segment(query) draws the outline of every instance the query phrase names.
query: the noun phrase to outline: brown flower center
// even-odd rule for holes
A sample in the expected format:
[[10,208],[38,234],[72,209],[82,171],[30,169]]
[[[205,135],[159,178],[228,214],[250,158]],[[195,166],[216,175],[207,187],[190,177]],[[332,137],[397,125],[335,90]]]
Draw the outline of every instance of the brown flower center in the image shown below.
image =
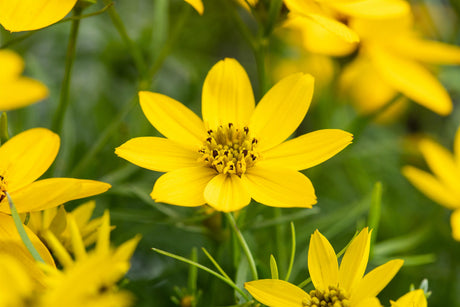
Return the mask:
[[0,203],[6,196],[7,187],[7,183],[6,181],[2,175],[0,175]]
[[329,286],[328,289],[323,291],[319,290],[313,290],[309,292],[311,299],[304,299],[302,302],[302,306],[309,307],[321,307],[325,306],[332,307],[350,307],[350,301],[348,295],[345,290],[339,287],[333,286]]
[[208,137],[199,151],[202,155],[199,160],[204,162],[210,167],[223,174],[235,174],[240,176],[246,172],[246,170],[254,165],[259,157],[259,154],[254,150],[257,144],[257,140],[250,136],[248,127],[244,127],[243,129],[235,128],[233,124],[231,122],[226,126],[220,126],[215,130],[208,130]]

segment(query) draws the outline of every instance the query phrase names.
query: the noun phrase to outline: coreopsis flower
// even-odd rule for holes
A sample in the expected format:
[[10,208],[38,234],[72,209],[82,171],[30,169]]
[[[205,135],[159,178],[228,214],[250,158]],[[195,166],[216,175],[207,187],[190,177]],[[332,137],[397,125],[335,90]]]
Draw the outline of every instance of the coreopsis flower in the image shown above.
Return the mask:
[[305,116],[312,98],[314,79],[309,74],[298,73],[284,78],[268,91],[256,107],[250,81],[245,71],[235,59],[226,59],[219,62],[210,70],[203,85],[202,100],[202,120],[178,101],[158,93],[140,92],[140,103],[144,113],[153,126],[167,138],[153,137],[133,138],[115,150],[117,155],[141,167],[166,173],[156,181],[151,196],[156,201],[182,206],[199,206],[206,203],[219,211],[229,212],[241,209],[250,203],[251,198],[262,204],[278,207],[310,207],[317,202],[314,189],[309,179],[299,171],[316,165],[330,158],[351,143],[352,135],[341,130],[333,129],[320,130],[283,142],[294,132]]
[[407,293],[401,297],[395,302],[396,301],[390,301],[391,303],[391,307],[427,307],[427,300],[424,291],[421,289],[416,289],[418,290],[414,290]]
[[433,174],[427,172],[411,166],[404,166],[402,170],[403,175],[419,190],[434,201],[443,206],[454,211],[451,217],[452,236],[455,240],[460,241],[460,192],[459,188],[460,184],[460,126],[456,133],[454,144],[454,152],[452,153],[433,140],[427,139],[422,139],[419,144],[419,148],[424,158]]
[[19,55],[12,51],[4,49],[6,50],[0,50],[0,111],[7,111],[25,106],[40,101],[48,96],[48,90],[46,86],[39,81],[26,77],[20,76],[24,68],[24,61]]
[[318,306],[334,306],[367,307],[381,306],[376,296],[391,280],[403,264],[403,260],[392,260],[378,267],[364,275],[368,261],[371,233],[366,227],[351,242],[344,255],[339,268],[337,258],[333,248],[325,237],[317,230],[311,236],[310,245],[308,253],[308,269],[315,289],[307,293],[302,289],[286,281],[275,279],[263,279],[244,283],[245,287],[256,300],[270,307],[295,307]]
[[[441,115],[449,115],[452,110],[452,102],[446,90],[436,78],[422,63],[431,64],[460,64],[460,47],[423,39],[412,30],[412,16],[408,14],[398,18],[377,20],[355,19],[351,20],[350,25],[360,36],[361,42],[359,55],[353,63],[345,69],[341,82],[344,89],[348,90],[358,101],[358,105],[372,105],[365,108],[373,111],[391,100],[399,92],[419,104]],[[365,94],[358,93],[368,86],[372,79],[372,87],[377,86],[377,92]]]
[[202,15],[204,11],[204,7],[202,1],[203,0],[183,0],[188,3],[201,15]]
[[78,0],[0,0],[0,24],[7,30],[14,32],[36,30],[53,24],[64,18],[71,10]]
[[95,249],[87,252],[84,245],[83,239],[73,216],[69,216],[69,222],[75,258],[74,260],[63,246],[49,230],[46,234],[52,250],[64,269],[60,270],[44,266],[47,273],[45,283],[46,291],[39,297],[40,306],[96,307],[120,307],[131,306],[133,299],[130,292],[119,290],[116,284],[127,272],[130,266],[130,259],[141,237],[136,236],[115,249],[110,246],[110,218],[107,210],[103,216],[101,226],[98,233]]

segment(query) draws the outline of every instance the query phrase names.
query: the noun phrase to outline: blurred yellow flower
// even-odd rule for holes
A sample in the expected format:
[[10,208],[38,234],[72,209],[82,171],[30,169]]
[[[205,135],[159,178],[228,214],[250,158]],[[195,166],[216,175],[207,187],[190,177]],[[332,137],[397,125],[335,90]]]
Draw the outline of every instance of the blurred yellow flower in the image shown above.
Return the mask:
[[434,175],[411,166],[405,166],[402,170],[403,175],[418,189],[428,197],[445,207],[449,209],[455,210],[451,217],[452,235],[455,240],[460,241],[460,149],[460,126],[456,133],[454,144],[454,152],[453,154],[439,144],[429,139],[424,139],[420,141],[419,148],[430,169]]
[[286,281],[275,279],[264,279],[244,283],[245,287],[256,300],[270,307],[295,307],[318,306],[332,306],[333,302],[335,307],[339,301],[339,306],[362,307],[368,307],[381,306],[376,296],[391,280],[403,265],[403,260],[392,260],[378,267],[364,276],[368,260],[371,234],[366,227],[351,242],[344,255],[339,269],[337,258],[333,248],[325,237],[317,229],[311,237],[308,255],[308,269],[315,289],[308,293],[296,286]]
[[8,254],[0,254],[0,287],[1,291],[0,300],[0,307],[25,307],[30,306],[29,303],[32,299],[36,288],[36,285],[31,278],[29,272],[20,260]]
[[48,88],[39,81],[26,77],[22,77],[21,74],[24,68],[24,63],[21,57],[11,50],[0,50],[0,112],[22,107],[40,101],[48,96]]
[[306,114],[312,98],[314,80],[311,75],[299,73],[286,77],[269,90],[256,107],[250,81],[243,67],[235,59],[226,59],[219,62],[210,70],[203,85],[202,98],[202,120],[178,101],[158,93],[140,92],[140,103],[144,113],[153,126],[167,138],[151,137],[134,138],[116,149],[116,155],[144,168],[167,173],[161,176],[155,183],[151,197],[157,201],[182,206],[199,206],[207,203],[217,210],[226,212],[239,210],[250,203],[251,198],[262,204],[278,207],[310,207],[317,202],[314,189],[309,179],[299,171],[316,165],[330,158],[351,143],[352,135],[341,130],[327,129],[306,134],[283,143],[296,129]]
[[57,22],[66,16],[76,4],[77,0],[0,0],[0,24],[7,30],[12,32],[27,31],[43,28]]
[[409,292],[401,297],[395,302],[391,300],[391,307],[427,307],[427,300],[425,296],[424,292],[422,289],[418,289]]
[[201,15],[202,15],[204,11],[204,7],[202,1],[203,0],[186,0],[184,1],[188,3]]

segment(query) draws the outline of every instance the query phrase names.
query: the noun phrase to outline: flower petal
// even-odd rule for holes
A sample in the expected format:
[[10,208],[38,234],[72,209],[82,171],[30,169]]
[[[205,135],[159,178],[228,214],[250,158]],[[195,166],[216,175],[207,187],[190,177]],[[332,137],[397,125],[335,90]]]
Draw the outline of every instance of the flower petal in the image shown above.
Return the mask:
[[393,278],[403,265],[404,261],[402,260],[396,259],[379,266],[364,276],[351,291],[350,295],[351,299],[351,305],[357,304],[359,302],[364,299],[377,296]]
[[254,97],[251,84],[246,72],[242,66],[234,59],[226,58],[214,65],[208,73],[203,85],[202,100],[202,115],[207,129],[215,129],[220,125],[226,125],[232,122],[237,128],[242,128],[248,125],[249,119],[254,109],[255,105]]
[[386,81],[408,97],[425,107],[441,115],[447,115],[451,113],[452,109],[452,102],[447,92],[435,77],[425,68],[414,61],[395,56],[374,45],[370,50],[373,62],[376,68],[386,80]]
[[270,307],[297,307],[302,306],[302,300],[310,298],[308,294],[300,288],[286,281],[275,279],[263,279],[255,281],[247,282],[244,285],[245,289],[259,302]]
[[207,136],[203,123],[199,117],[184,105],[177,101],[167,96],[158,93],[154,93],[146,91],[140,91],[139,94],[140,104],[145,115],[150,122],[161,134],[170,139],[179,143],[185,144],[194,149],[202,145]]
[[[33,182],[29,185],[13,193],[10,193],[12,199],[19,213],[43,210],[49,208],[55,207],[68,201],[87,197],[99,194],[108,190],[111,186],[107,183],[91,180],[85,180],[69,178],[51,178]],[[0,207],[0,211],[3,212],[10,213],[9,206],[3,205],[4,201],[2,201],[2,205]]]
[[356,32],[351,29],[344,24],[336,20],[320,14],[306,14],[305,16],[309,18],[330,32],[334,34],[343,40],[348,43],[355,43],[360,41],[359,37]]
[[202,1],[200,0],[186,0],[184,1],[188,3],[201,15],[202,15],[204,11],[204,7]]
[[416,37],[412,37],[407,34],[396,41],[394,47],[397,51],[399,53],[409,58],[429,63],[440,64],[460,64],[460,47],[435,41],[423,40]]
[[314,86],[314,79],[310,74],[297,73],[284,78],[272,87],[264,96],[257,106],[250,120],[249,128],[250,132],[258,141],[258,150],[263,151],[273,147],[279,144],[289,137],[301,123],[307,112],[311,102]]
[[8,184],[7,188],[10,194],[32,182],[38,178],[47,170],[54,160],[58,152],[60,144],[60,140],[58,135],[47,129],[41,128],[35,128],[23,132],[15,136],[0,147],[0,174],[4,177]]
[[359,302],[355,305],[352,306],[356,307],[382,307],[378,298],[374,297],[369,297],[371,298],[367,298]]
[[452,154],[447,150],[437,143],[429,139],[424,139],[420,141],[419,146],[423,156],[425,159],[428,165],[436,177],[439,178],[442,183],[457,196],[460,201],[460,192],[458,188],[460,185],[460,170]]
[[207,185],[204,191],[204,197],[207,203],[215,209],[219,211],[226,212],[236,211],[248,205],[251,201],[251,197],[247,191],[245,186],[237,175],[231,174],[219,174],[212,179]]
[[460,241],[460,209],[456,209],[451,215],[450,220],[450,222],[452,230],[452,236],[455,240]]
[[437,178],[426,172],[411,166],[406,166],[402,168],[402,174],[420,191],[428,197],[440,204],[450,209],[460,208],[460,199],[456,195],[456,194],[447,188],[444,183],[440,182]]
[[407,293],[401,297],[395,302],[391,302],[391,306],[394,307],[404,307],[408,306],[413,307],[427,307],[427,300],[425,296],[424,291],[421,289],[417,289]]
[[162,172],[166,172],[181,168],[196,166],[198,165],[198,159],[200,156],[198,151],[193,151],[180,144],[165,138],[153,137],[138,137],[128,141],[115,150],[116,154],[132,163],[147,169]]
[[0,0],[0,22],[4,27],[6,29],[12,32],[36,30],[52,24],[62,19],[68,14],[78,0],[49,0],[45,1],[27,0]]
[[203,205],[206,203],[204,196],[204,191],[206,186],[211,179],[217,175],[216,171],[210,168],[204,167],[190,167],[175,170],[167,173],[158,178],[154,186],[151,196],[156,202],[161,202],[180,206],[193,207]]
[[336,1],[329,4],[336,10],[345,15],[357,18],[367,18],[371,19],[386,18],[392,18],[410,13],[410,7],[408,3],[404,1],[398,0],[368,0],[364,1]]
[[268,167],[257,165],[249,169],[241,177],[242,182],[253,199],[262,204],[275,207],[298,207],[311,208],[316,202],[316,198],[313,186],[308,178],[301,173],[294,170]]
[[[41,284],[43,284],[43,280],[45,275],[40,269],[22,241],[17,230],[12,217],[5,214],[0,214],[0,254],[8,254],[12,256],[23,264],[30,276]],[[41,241],[28,227],[24,225],[27,235],[38,252],[45,262],[53,267],[55,267],[54,261],[49,251]]]
[[48,97],[49,92],[46,86],[40,82],[36,80],[25,77],[21,77],[16,80],[6,83],[0,83],[0,111],[8,111],[14,109],[23,107],[39,101]]
[[339,286],[344,288],[349,294],[351,292],[363,276],[367,265],[369,255],[371,232],[369,232],[367,226],[353,239],[346,251],[341,262],[339,273]]
[[9,82],[14,80],[18,78],[24,69],[24,62],[20,55],[11,50],[3,49],[0,52],[0,65],[1,69],[0,72],[0,84]]
[[317,230],[311,235],[308,253],[308,269],[313,283],[316,289],[321,290],[326,290],[330,286],[337,286],[338,282],[338,263],[336,254],[333,248],[327,239]]
[[283,167],[297,170],[301,170],[309,168],[319,164],[327,160],[335,155],[351,143],[353,138],[352,134],[338,129],[325,129],[309,133],[285,142],[263,153],[263,159],[257,165],[281,168]]

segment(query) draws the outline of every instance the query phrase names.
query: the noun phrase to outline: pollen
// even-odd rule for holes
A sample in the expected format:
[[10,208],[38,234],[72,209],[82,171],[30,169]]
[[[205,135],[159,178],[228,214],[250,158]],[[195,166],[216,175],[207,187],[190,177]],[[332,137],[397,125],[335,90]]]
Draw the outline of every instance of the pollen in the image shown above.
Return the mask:
[[307,307],[350,307],[350,301],[348,295],[345,290],[339,287],[333,286],[329,286],[327,290],[314,290],[310,291],[310,299],[304,299],[302,302],[302,306]]
[[253,166],[259,158],[259,154],[255,149],[257,145],[257,139],[251,137],[248,127],[241,129],[237,128],[231,123],[225,126],[220,126],[215,130],[210,130],[207,132],[208,136],[199,152],[202,154],[199,160],[204,162],[210,167],[214,169],[219,173],[226,174],[235,174],[239,176],[245,173],[247,169]]
[[0,202],[6,197],[7,185],[7,183],[5,179],[1,174],[0,177]]

